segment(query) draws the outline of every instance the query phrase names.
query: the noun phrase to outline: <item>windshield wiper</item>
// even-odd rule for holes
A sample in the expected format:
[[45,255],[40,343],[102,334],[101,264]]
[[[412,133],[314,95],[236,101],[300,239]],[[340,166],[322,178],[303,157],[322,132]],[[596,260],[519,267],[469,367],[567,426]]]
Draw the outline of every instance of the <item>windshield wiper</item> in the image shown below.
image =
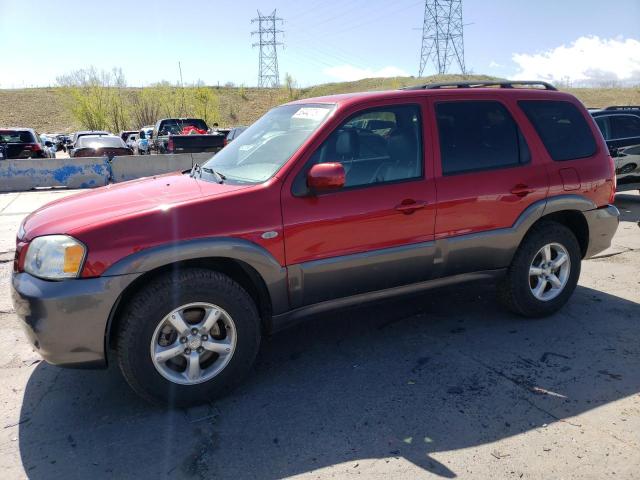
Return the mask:
[[221,173],[209,168],[200,168],[202,169],[200,170],[213,175],[216,177],[216,182],[220,184],[224,183],[224,180],[226,180],[226,176]]

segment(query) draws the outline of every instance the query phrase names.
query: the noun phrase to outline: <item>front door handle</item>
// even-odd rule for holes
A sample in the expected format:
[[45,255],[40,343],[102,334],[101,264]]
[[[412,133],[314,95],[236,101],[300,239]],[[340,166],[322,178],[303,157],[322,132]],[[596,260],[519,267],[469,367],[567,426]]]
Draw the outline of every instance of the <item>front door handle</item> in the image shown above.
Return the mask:
[[513,187],[510,191],[513,195],[515,195],[519,197],[524,197],[534,192],[528,186],[524,184],[517,184],[517,185]]
[[405,214],[410,214],[420,209],[424,208],[428,203],[423,201],[418,201],[411,199],[405,199],[400,204],[395,207],[396,210]]

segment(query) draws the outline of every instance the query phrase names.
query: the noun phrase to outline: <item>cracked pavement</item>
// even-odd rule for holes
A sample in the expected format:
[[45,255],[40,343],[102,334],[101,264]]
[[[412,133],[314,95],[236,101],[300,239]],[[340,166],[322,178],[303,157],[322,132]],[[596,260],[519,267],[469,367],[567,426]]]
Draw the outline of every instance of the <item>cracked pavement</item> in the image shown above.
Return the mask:
[[583,262],[580,283],[570,303],[559,313],[545,320],[524,320],[505,311],[496,303],[493,284],[476,283],[447,288],[314,317],[300,326],[264,340],[254,372],[236,392],[214,404],[185,410],[166,411],[147,405],[130,391],[114,365],[103,371],[63,370],[43,363],[26,341],[7,295],[16,230],[22,218],[38,206],[72,192],[46,191],[0,195],[0,422],[0,478],[65,479],[74,478],[297,478],[479,478],[572,479],[637,478],[640,464],[640,196],[636,191],[619,194],[616,201],[623,218],[611,248],[594,259]]

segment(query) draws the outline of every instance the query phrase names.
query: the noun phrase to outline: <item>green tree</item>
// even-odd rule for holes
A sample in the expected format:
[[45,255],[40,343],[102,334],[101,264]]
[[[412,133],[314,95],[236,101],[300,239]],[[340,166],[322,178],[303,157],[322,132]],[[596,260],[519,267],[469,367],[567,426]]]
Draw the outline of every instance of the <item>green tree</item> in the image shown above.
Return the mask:
[[214,92],[212,88],[205,86],[202,82],[198,82],[194,86],[187,89],[188,97],[189,114],[197,118],[202,118],[209,125],[220,121],[220,103],[219,96]]
[[87,69],[81,69],[57,78],[57,82],[67,99],[67,103],[74,117],[82,127],[93,130],[102,130],[106,129],[115,132],[128,128],[130,121],[129,103],[127,98],[125,77],[121,69],[115,68],[110,71],[97,71],[94,66]]

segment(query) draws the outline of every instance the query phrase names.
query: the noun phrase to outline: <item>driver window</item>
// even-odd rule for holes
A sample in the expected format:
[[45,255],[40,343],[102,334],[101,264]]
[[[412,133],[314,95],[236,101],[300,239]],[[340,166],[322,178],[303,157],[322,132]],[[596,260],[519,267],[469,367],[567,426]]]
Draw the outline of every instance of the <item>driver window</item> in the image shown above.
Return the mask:
[[405,180],[422,177],[423,172],[421,123],[419,107],[415,105],[403,105],[370,110],[352,117],[335,130],[314,154],[311,158],[308,168],[317,163],[336,162],[341,163],[345,169],[346,175],[345,188]]

